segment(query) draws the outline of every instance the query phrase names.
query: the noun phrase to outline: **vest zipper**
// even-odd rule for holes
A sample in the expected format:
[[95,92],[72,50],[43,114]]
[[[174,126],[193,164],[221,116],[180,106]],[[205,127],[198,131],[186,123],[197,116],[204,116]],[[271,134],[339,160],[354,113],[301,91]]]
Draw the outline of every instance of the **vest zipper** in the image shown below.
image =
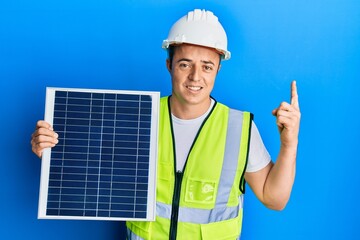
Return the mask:
[[181,189],[181,185],[183,177],[183,172],[179,171],[178,170],[175,174],[175,184],[174,189],[172,209],[171,216],[170,231],[169,236],[169,240],[174,240],[176,239],[177,231],[178,220],[179,206],[180,195]]
[[176,163],[175,144],[171,113],[170,100],[170,96],[169,95],[168,100],[168,108],[171,131],[173,143],[174,157],[174,163],[175,181],[173,197],[172,206],[172,210],[171,214],[170,225],[169,240],[176,240],[177,232],[178,219],[179,207],[181,188],[183,176],[190,153],[195,143],[202,128],[209,117],[215,108],[215,107],[217,103],[215,99],[214,100],[215,102],[211,110],[204,120],[202,124],[199,129],[197,134],[189,151],[183,170],[183,172],[179,171],[176,171]]

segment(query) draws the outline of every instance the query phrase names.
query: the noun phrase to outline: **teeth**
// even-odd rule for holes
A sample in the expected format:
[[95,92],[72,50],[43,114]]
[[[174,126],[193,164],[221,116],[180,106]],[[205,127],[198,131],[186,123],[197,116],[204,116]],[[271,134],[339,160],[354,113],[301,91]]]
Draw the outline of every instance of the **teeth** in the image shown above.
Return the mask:
[[201,87],[192,86],[188,86],[188,87],[190,90],[197,91],[201,89]]

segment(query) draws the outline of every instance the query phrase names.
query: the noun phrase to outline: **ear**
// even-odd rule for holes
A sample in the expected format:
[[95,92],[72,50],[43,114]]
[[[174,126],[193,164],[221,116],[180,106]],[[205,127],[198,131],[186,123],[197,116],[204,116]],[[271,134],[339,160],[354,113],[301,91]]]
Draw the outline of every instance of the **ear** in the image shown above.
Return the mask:
[[166,59],[166,66],[169,72],[171,72],[171,64],[170,59]]
[[221,64],[220,63],[218,67],[217,74],[218,74],[221,68]]

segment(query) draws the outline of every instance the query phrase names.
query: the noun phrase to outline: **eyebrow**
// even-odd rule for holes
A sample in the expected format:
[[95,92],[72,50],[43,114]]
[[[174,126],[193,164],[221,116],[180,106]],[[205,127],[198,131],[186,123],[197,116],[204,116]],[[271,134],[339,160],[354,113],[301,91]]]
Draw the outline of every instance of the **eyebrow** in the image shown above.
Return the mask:
[[182,58],[178,60],[177,63],[182,62],[180,61],[192,62],[192,60],[190,59],[184,58]]
[[215,65],[212,61],[208,61],[202,60],[201,62],[205,63],[206,64],[211,64],[215,66]]
[[[194,62],[190,59],[184,58],[180,59],[177,61],[177,63],[183,61],[190,62]],[[201,60],[202,63],[214,65],[215,67],[215,64],[211,61]]]

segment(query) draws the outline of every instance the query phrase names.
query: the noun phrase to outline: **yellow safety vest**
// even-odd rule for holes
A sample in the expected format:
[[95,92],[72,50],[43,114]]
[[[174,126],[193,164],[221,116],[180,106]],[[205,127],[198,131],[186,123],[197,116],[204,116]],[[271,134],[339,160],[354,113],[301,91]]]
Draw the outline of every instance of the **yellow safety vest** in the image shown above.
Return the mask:
[[192,240],[202,239],[209,240],[223,240],[239,238],[241,232],[243,209],[243,196],[245,184],[244,176],[247,162],[249,139],[252,116],[250,113],[233,110],[222,104],[216,102],[200,128],[191,147],[183,172],[176,172],[176,160],[169,97],[163,97],[160,103],[160,114],[159,137],[156,207],[156,220],[152,222],[142,222],[132,221],[127,222],[127,238],[133,240],[161,240],[165,239]]

